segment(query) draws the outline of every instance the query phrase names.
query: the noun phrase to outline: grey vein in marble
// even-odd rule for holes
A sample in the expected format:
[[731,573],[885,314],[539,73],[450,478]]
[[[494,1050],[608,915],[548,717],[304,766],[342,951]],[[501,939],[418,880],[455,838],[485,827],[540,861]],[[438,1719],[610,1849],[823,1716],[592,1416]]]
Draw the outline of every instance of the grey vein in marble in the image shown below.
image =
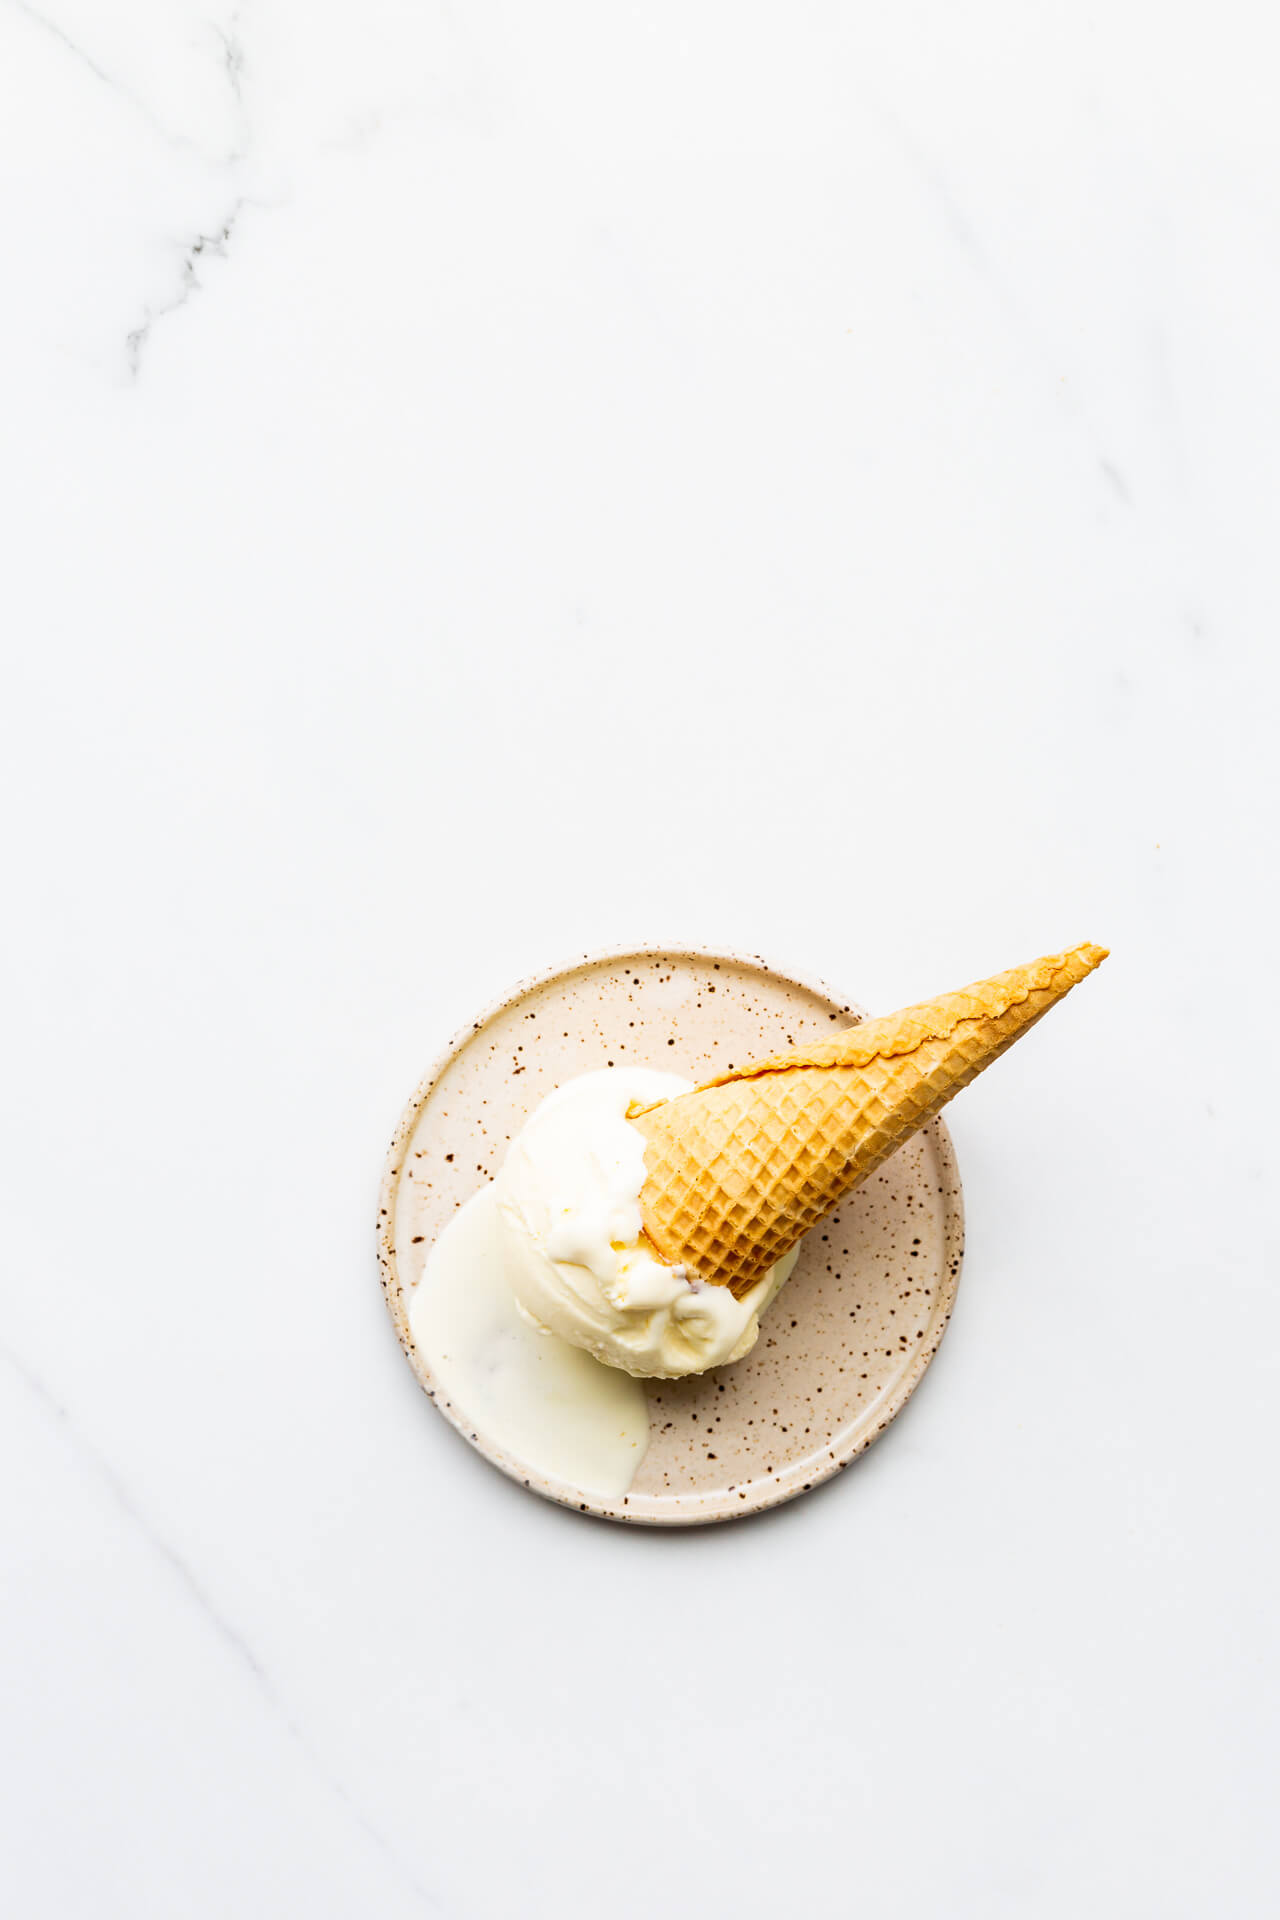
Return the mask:
[[196,1577],[190,1566],[146,1515],[114,1468],[71,1418],[69,1410],[24,1360],[8,1346],[0,1346],[0,1355],[26,1387],[30,1397],[62,1431],[75,1454],[108,1490],[115,1504],[147,1546],[164,1564],[200,1615],[252,1677],[261,1697],[323,1785],[343,1807],[349,1818],[391,1866],[407,1890],[432,1913],[442,1911],[439,1901],[358,1806],[340,1779],[324,1764],[274,1685],[264,1665],[247,1639],[226,1617]]
[[99,81],[137,113],[156,134],[169,145],[186,148],[192,143],[183,136],[175,133],[160,120],[144,99],[101,65],[54,20],[30,4],[30,0],[9,0],[9,4],[33,25],[44,32],[58,43]]
[[136,382],[144,353],[156,325],[160,320],[182,308],[193,294],[204,289],[197,268],[207,256],[226,257],[227,249],[246,202],[243,197],[237,197],[230,207],[220,226],[211,233],[199,232],[181,243],[180,281],[177,293],[172,299],[157,306],[146,306],[142,320],[126,335],[125,348],[129,379]]
[[227,27],[215,24],[212,29],[223,50],[224,66],[240,129],[238,141],[227,157],[230,162],[242,159],[247,155],[249,140],[249,129],[243,82],[245,66],[245,53],[239,30],[239,8],[232,11]]
[[[211,233],[199,231],[181,243],[180,281],[174,297],[158,306],[147,306],[140,322],[128,332],[124,343],[129,382],[136,382],[145,350],[158,321],[183,307],[194,293],[204,288],[197,269],[201,261],[211,254],[226,258],[228,245],[247,200],[241,193],[232,202],[220,225]],[[223,65],[239,131],[222,163],[234,172],[249,153],[250,129],[244,94],[245,52],[239,29],[240,9],[233,9],[226,26],[211,22],[212,31],[221,48]]]
[[[968,213],[958,201],[939,165],[900,115],[879,92],[863,88],[876,113],[909,164],[928,189],[956,243],[999,302],[1011,326],[1030,345],[1043,369],[1056,373],[1055,356],[1036,321],[1014,292],[998,267]],[[1095,443],[1098,471],[1114,494],[1127,506],[1134,507],[1133,494],[1119,466]],[[1079,400],[1063,377],[1057,390],[1066,401],[1069,412],[1077,416],[1090,439],[1095,437]]]
[[[213,253],[223,257],[246,201],[242,194],[236,194],[220,224],[210,232],[199,230],[178,242],[180,258],[178,287],[174,297],[157,305],[145,305],[142,318],[125,336],[125,357],[129,382],[135,382],[154,327],[161,319],[180,309],[203,284],[197,271],[202,260]],[[105,68],[55,21],[26,0],[9,0],[18,13],[60,45],[110,91],[127,103],[169,146],[192,150],[195,144],[186,136],[172,132],[140,96]],[[234,140],[215,164],[234,170],[247,156],[251,139],[244,85],[246,58],[240,31],[240,8],[233,8],[226,25],[210,21],[210,30],[219,47],[236,124]]]

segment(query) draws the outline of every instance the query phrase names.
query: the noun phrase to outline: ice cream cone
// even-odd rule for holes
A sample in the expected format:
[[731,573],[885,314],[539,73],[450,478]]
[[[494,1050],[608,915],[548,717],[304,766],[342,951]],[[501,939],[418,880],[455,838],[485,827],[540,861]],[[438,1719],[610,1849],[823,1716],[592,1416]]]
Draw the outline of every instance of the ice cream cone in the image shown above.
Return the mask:
[[646,1177],[640,1198],[646,1232],[663,1259],[742,1295],[818,1221],[1106,957],[1106,949],[1088,944],[1029,963],[927,1003],[860,1023],[824,1041],[758,1062],[709,1082],[694,1091],[630,1116],[646,1137]]

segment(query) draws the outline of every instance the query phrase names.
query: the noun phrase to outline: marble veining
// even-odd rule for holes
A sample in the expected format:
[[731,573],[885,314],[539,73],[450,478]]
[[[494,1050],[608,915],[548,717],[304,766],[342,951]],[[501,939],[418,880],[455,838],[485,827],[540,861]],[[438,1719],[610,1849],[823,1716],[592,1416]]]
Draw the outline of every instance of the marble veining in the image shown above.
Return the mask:
[[[6,4],[35,30],[51,39],[71,60],[108,90],[168,152],[201,162],[203,170],[223,179],[222,211],[211,220],[202,218],[185,231],[165,235],[164,248],[176,262],[167,291],[141,300],[139,318],[124,332],[123,371],[128,383],[137,380],[154,328],[206,286],[201,271],[212,255],[224,259],[237,224],[254,197],[245,187],[245,171],[252,154],[252,131],[246,87],[246,53],[240,6],[234,7],[221,19],[191,16],[191,36],[196,45],[204,45],[224,97],[221,132],[194,136],[184,126],[180,112],[161,112],[116,63],[100,57],[80,35],[64,26],[54,11],[44,11],[25,0],[6,0]],[[86,23],[99,30],[101,21]]]
[[144,352],[156,324],[165,317],[180,310],[192,296],[204,288],[199,273],[200,264],[211,254],[226,259],[229,244],[246,202],[239,196],[231,205],[220,228],[212,233],[199,233],[181,245],[180,284],[173,298],[157,307],[147,306],[142,321],[126,335],[126,357],[130,378],[136,379],[140,370]]
[[340,1776],[324,1761],[274,1683],[263,1661],[243,1633],[225,1616],[189,1563],[144,1512],[127,1484],[41,1378],[8,1346],[0,1342],[0,1358],[25,1389],[33,1405],[55,1425],[150,1552],[165,1567],[180,1590],[218,1640],[249,1673],[267,1711],[280,1723],[302,1756],[308,1769],[375,1849],[385,1857],[424,1911],[440,1912],[440,1904],[388,1838],[358,1805]]

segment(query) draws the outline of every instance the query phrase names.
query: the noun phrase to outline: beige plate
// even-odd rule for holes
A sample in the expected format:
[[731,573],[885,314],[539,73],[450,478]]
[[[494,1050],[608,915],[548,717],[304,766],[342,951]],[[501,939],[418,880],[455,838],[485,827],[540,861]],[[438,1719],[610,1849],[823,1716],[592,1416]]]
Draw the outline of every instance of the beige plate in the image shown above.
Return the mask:
[[662,1525],[696,1524],[738,1517],[788,1500],[829,1478],[881,1434],[907,1401],[940,1344],[958,1285],[963,1233],[960,1181],[948,1132],[938,1120],[913,1139],[805,1240],[794,1276],[764,1319],[757,1347],[740,1363],[687,1381],[647,1383],[651,1431],[648,1449],[628,1495],[610,1501],[540,1473],[492,1442],[438,1386],[411,1339],[408,1306],[434,1239],[459,1206],[498,1170],[509,1141],[544,1095],[573,1075],[623,1061],[679,1072],[700,1081],[741,1062],[827,1033],[859,1012],[821,987],[771,969],[762,960],[709,952],[642,948],[601,955],[524,983],[461,1034],[423,1080],[395,1132],[381,1195],[378,1238],[382,1285],[397,1335],[423,1387],[460,1433],[509,1476],[549,1499],[610,1519]]

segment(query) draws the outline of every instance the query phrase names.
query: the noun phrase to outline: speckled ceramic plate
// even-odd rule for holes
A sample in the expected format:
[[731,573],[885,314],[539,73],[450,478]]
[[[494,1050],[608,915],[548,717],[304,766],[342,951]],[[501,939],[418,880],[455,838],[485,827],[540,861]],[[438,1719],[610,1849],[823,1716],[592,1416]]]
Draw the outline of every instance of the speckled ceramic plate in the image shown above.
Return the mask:
[[821,986],[774,970],[757,958],[690,950],[634,949],[592,957],[522,984],[454,1040],[414,1093],[392,1143],[380,1203],[378,1242],[382,1285],[398,1338],[427,1394],[464,1437],[505,1473],[545,1497],[598,1516],[646,1524],[687,1525],[736,1518],[793,1498],[836,1473],[883,1432],[909,1399],[941,1341],[957,1289],[964,1235],[960,1183],[950,1139],[940,1120],[915,1137],[806,1239],[793,1277],[763,1321],[758,1345],[744,1361],[684,1382],[649,1382],[650,1443],[628,1494],[612,1500],[540,1473],[496,1444],[441,1390],[411,1338],[408,1306],[435,1238],[462,1203],[496,1172],[512,1137],[545,1094],[573,1075],[623,1061],[680,1072],[699,1082],[744,1061],[826,1034],[860,1013]]

